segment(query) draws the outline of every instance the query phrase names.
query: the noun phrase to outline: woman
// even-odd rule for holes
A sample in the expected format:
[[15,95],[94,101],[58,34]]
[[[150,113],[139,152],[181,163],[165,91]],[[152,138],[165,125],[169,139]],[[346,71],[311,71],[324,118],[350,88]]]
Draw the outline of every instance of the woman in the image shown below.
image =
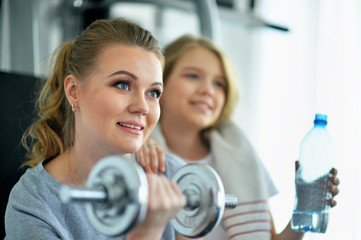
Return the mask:
[[[6,239],[111,239],[96,232],[89,223],[82,204],[77,203],[62,205],[58,198],[58,191],[65,184],[84,184],[93,166],[103,157],[115,154],[125,156],[138,150],[149,136],[158,121],[160,113],[159,100],[163,90],[162,75],[164,60],[156,40],[149,32],[123,19],[99,20],[92,24],[74,41],[63,44],[55,51],[53,59],[53,72],[42,88],[37,103],[39,117],[29,128],[24,135],[23,142],[29,151],[28,160],[24,165],[30,167],[14,187],[10,195],[5,217]],[[178,187],[163,176],[159,177],[154,174],[147,174],[149,186],[149,203],[146,219],[126,236],[119,237],[119,239],[160,239],[163,233],[170,239],[174,239],[174,233],[167,223],[186,202]]]
[[[221,225],[207,236],[206,239],[218,240],[225,239],[286,239],[293,240],[302,239],[303,234],[292,231],[289,224],[280,235],[276,233],[271,214],[267,202],[269,198],[277,193],[276,189],[268,173],[245,136],[237,126],[230,119],[237,100],[237,93],[236,80],[230,63],[221,51],[208,40],[189,36],[183,36],[176,40],[165,48],[164,91],[161,101],[162,114],[159,122],[147,144],[137,153],[140,163],[150,171],[164,170],[164,156],[157,157],[164,149],[179,156],[188,162],[201,162],[209,164],[219,173],[227,193],[234,193],[238,198],[238,204],[236,208],[225,212]],[[334,197],[338,192],[338,179],[334,168],[330,189]],[[336,203],[332,197],[330,203],[333,207]]]

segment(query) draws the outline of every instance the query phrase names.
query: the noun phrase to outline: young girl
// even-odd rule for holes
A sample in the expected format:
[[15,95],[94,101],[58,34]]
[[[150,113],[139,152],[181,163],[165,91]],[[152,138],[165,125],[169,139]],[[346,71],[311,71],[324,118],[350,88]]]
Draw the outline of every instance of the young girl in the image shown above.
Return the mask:
[[[227,193],[236,194],[239,203],[235,209],[225,211],[223,219],[219,227],[204,238],[208,240],[278,239],[287,240],[293,240],[302,239],[304,234],[291,230],[290,223],[280,234],[276,233],[271,213],[267,204],[268,199],[277,193],[276,189],[269,174],[246,137],[236,124],[230,118],[237,101],[237,94],[236,79],[230,63],[219,48],[207,39],[188,36],[183,36],[171,43],[165,48],[164,93],[161,99],[161,106],[162,112],[160,120],[151,137],[138,154],[138,158],[148,171],[162,170],[165,161],[160,149],[164,149],[179,156],[187,162],[201,162],[209,164],[219,173]],[[339,182],[336,176],[337,171],[333,168],[330,188],[333,198],[338,192],[337,186]],[[331,206],[337,205],[332,197],[329,201]]]

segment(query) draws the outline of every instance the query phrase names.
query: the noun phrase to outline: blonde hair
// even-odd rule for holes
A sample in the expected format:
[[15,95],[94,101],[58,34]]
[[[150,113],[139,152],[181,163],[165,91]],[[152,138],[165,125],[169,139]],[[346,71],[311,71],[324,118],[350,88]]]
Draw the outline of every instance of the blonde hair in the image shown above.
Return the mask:
[[64,89],[64,81],[67,76],[71,74],[80,80],[90,74],[96,65],[98,56],[103,49],[111,44],[120,44],[133,47],[140,47],[155,54],[164,66],[164,57],[157,41],[150,32],[122,18],[111,20],[98,20],[94,22],[82,32],[82,34],[73,41],[67,42],[61,45],[54,51],[51,62],[52,72],[41,88],[39,96],[36,103],[36,109],[38,113],[38,118],[25,132],[22,139],[22,143],[27,151],[27,155],[28,161],[22,165],[32,167],[42,160],[56,155],[62,153],[73,146],[75,137],[75,119],[70,105],[67,100]]
[[217,128],[221,124],[226,121],[228,121],[233,113],[239,97],[238,92],[238,85],[237,78],[234,66],[231,62],[219,48],[213,43],[209,40],[205,38],[188,35],[184,35],[174,41],[165,47],[164,51],[165,59],[165,64],[163,78],[164,84],[166,87],[167,80],[172,71],[174,66],[185,51],[192,47],[203,47],[214,53],[219,59],[223,68],[224,74],[227,84],[225,92],[226,99],[221,113],[219,117],[215,123],[208,128]]

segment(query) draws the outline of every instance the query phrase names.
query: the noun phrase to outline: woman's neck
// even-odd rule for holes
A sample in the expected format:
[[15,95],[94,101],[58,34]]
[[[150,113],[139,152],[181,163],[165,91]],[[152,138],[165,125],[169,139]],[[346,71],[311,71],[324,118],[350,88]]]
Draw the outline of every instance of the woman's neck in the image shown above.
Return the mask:
[[199,160],[205,157],[209,154],[209,150],[207,146],[202,142],[200,135],[200,130],[194,129],[196,128],[191,128],[177,127],[173,124],[168,124],[162,121],[161,124],[162,131],[164,135],[168,148],[174,153],[180,157],[189,160]]
[[70,184],[83,185],[87,182],[88,176],[95,164],[104,156],[94,153],[90,151],[83,151],[84,149],[76,145],[62,153],[46,164],[44,166],[45,170],[57,180],[64,184]]
[[76,143],[69,155],[70,164],[70,172],[74,172],[75,180],[79,179],[79,183],[82,184],[86,183],[88,176],[95,165],[105,157],[111,155],[115,155],[129,159],[131,159],[130,154],[126,154],[119,152],[113,150],[113,151],[99,147],[86,148],[86,146],[82,146]]

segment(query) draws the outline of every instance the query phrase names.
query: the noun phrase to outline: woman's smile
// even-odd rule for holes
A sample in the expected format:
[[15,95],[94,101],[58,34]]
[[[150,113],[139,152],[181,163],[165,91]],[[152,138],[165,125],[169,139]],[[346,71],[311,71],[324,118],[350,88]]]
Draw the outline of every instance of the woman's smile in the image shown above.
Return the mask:
[[139,135],[141,135],[144,128],[144,124],[135,122],[118,122],[117,124],[120,129],[128,133]]

